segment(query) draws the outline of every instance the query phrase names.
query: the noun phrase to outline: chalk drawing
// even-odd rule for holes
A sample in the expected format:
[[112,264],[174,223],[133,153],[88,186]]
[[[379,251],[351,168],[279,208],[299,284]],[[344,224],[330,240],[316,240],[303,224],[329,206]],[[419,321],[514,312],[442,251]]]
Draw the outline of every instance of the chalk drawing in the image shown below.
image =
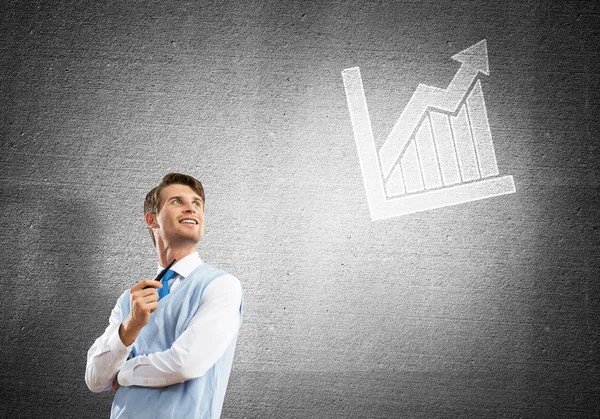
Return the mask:
[[461,66],[446,89],[419,84],[380,150],[376,149],[359,67],[344,69],[342,74],[372,221],[478,200],[511,193],[516,191],[512,176],[499,176],[495,153],[480,80],[480,74],[489,75],[486,39],[452,56]]

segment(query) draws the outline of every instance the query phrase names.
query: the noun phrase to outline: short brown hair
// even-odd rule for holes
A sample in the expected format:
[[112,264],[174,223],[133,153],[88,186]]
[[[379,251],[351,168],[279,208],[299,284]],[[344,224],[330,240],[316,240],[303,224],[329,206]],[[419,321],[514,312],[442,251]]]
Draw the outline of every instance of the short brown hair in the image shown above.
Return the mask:
[[[203,187],[200,181],[189,175],[178,173],[169,173],[163,177],[160,183],[147,194],[144,203],[144,215],[147,213],[153,213],[158,214],[160,209],[162,190],[169,185],[178,184],[184,185],[189,187],[200,196],[204,205],[205,201],[205,196]],[[152,230],[148,227],[153,243],[156,245]]]

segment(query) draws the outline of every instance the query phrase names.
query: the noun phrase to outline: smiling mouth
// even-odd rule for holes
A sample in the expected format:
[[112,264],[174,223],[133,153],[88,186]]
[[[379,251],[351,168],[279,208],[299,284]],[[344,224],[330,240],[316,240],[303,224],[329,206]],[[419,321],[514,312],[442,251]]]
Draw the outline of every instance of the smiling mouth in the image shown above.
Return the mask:
[[198,223],[197,221],[189,219],[186,219],[179,221],[179,224],[186,224],[197,225]]

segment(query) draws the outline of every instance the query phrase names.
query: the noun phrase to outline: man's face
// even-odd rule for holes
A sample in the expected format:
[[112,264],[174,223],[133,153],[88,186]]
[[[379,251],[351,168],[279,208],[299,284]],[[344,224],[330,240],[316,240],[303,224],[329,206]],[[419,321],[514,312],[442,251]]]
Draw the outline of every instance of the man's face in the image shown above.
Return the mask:
[[159,239],[163,241],[168,245],[197,244],[202,238],[204,231],[204,204],[201,197],[188,186],[179,184],[174,184],[166,187],[161,191],[159,213],[150,218],[149,226],[158,232]]

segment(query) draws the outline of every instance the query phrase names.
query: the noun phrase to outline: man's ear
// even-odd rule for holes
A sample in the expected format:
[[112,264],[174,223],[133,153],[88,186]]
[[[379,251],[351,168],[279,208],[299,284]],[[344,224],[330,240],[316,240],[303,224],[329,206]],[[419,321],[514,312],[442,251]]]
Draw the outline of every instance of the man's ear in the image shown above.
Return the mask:
[[146,225],[150,228],[158,228],[159,226],[157,222],[157,213],[148,212],[146,213],[145,214],[145,219]]

